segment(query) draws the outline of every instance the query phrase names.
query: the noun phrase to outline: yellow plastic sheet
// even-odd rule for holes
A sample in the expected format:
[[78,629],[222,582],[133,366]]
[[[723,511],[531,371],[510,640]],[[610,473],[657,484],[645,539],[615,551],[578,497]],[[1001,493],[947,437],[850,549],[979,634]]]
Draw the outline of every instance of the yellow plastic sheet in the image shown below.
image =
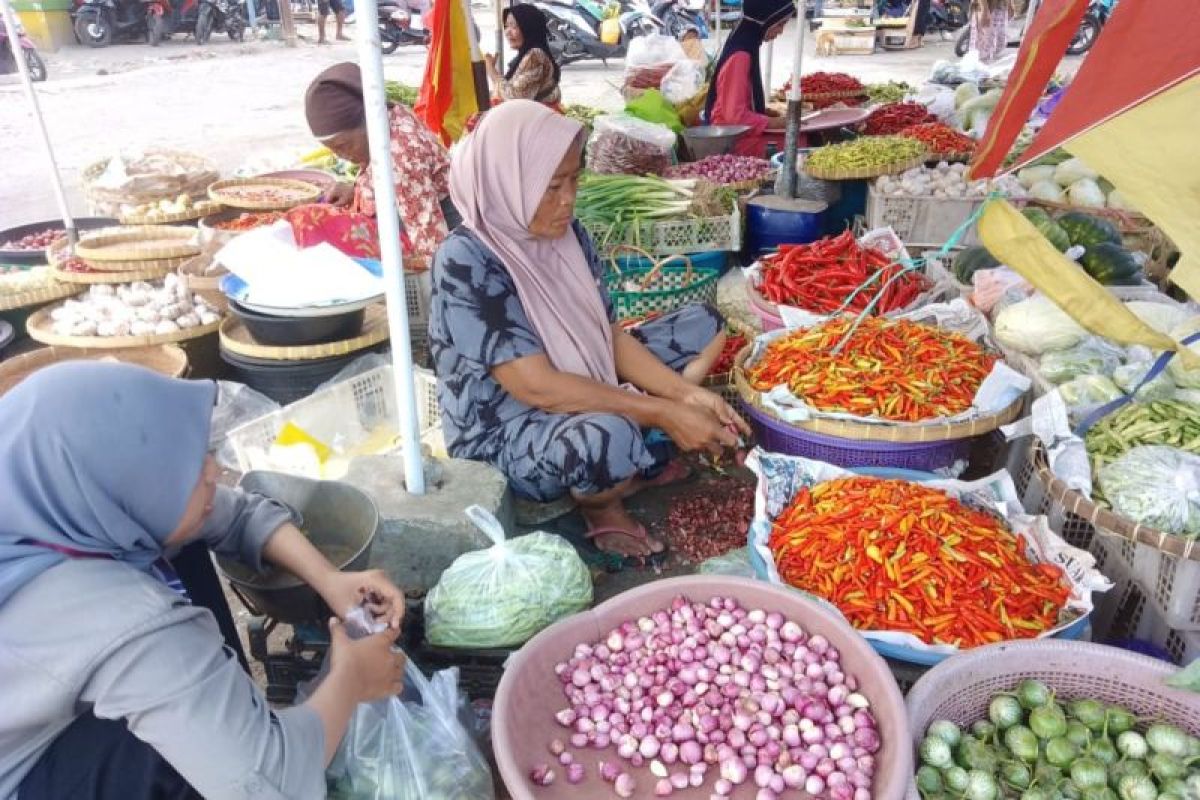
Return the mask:
[[1180,355],[1189,369],[1200,369],[1200,357],[1144,323],[1081,268],[1062,254],[1012,205],[1002,200],[991,200],[985,206],[978,224],[979,235],[989,252],[1000,261],[1022,275],[1027,281],[1057,304],[1082,326],[1093,333],[1122,344],[1140,344],[1157,351],[1181,350]]

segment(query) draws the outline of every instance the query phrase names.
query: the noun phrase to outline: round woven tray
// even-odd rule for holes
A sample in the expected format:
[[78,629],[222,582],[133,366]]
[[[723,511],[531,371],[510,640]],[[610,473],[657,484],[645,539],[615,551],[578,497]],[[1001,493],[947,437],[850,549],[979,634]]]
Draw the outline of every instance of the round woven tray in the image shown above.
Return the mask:
[[851,180],[875,178],[885,175],[895,175],[924,164],[929,159],[925,153],[911,159],[885,167],[864,168],[859,170],[829,171],[812,168],[807,161],[803,165],[805,172],[812,178],[823,180]]
[[231,315],[223,320],[220,327],[220,343],[223,349],[237,355],[253,358],[283,361],[305,361],[342,356],[372,347],[386,340],[389,332],[385,304],[379,303],[366,308],[362,331],[358,336],[345,340],[314,345],[294,346],[271,346],[259,344],[250,334],[240,319]]
[[73,360],[111,360],[142,366],[167,376],[178,378],[186,373],[188,366],[187,355],[179,346],[167,344],[153,347],[133,348],[121,350],[90,350],[71,347],[44,347],[6,360],[0,364],[0,395],[4,394],[23,379],[37,370],[55,363]]
[[[285,210],[296,206],[314,202],[320,198],[322,191],[319,187],[300,181],[276,178],[259,177],[255,178],[232,179],[215,182],[208,188],[208,195],[212,201],[231,208],[246,210]],[[271,200],[246,198],[239,195],[238,189],[252,190],[263,190],[276,189],[289,193],[288,197]]]
[[867,90],[865,86],[860,90],[845,90],[832,92],[816,93],[805,93],[801,89],[801,98],[802,102],[809,101],[823,101],[855,98],[862,97],[867,95]]
[[0,294],[0,311],[8,311],[43,304],[70,297],[83,291],[83,287],[76,284],[57,283],[48,285],[44,288],[18,293]]
[[872,441],[884,443],[904,443],[935,442],[971,438],[989,433],[1017,418],[1023,408],[1024,396],[1020,397],[1000,412],[963,422],[936,422],[900,425],[876,423],[856,422],[848,420],[820,418],[799,422],[783,420],[762,404],[760,393],[749,386],[744,373],[744,365],[752,350],[752,345],[748,345],[736,356],[733,377],[742,401],[780,425],[829,436],[861,441]]
[[61,335],[53,332],[51,314],[55,308],[47,307],[38,310],[30,316],[26,324],[27,331],[30,337],[45,344],[76,348],[104,349],[106,350],[157,345],[191,340],[216,332],[220,321],[166,334],[142,336],[122,336],[106,337]]
[[[120,283],[130,283],[136,281],[150,281],[160,279],[174,270],[173,262],[167,262],[158,266],[137,270],[119,270],[115,271],[99,270],[92,272],[75,272],[61,270],[57,264],[51,264],[49,268],[53,277],[58,281],[66,284],[83,285],[105,283],[113,284]],[[156,265],[161,262],[148,262]]]
[[141,226],[148,226],[167,225],[184,222],[190,222],[222,211],[222,205],[208,200],[201,200],[195,202],[190,210],[171,214],[160,214],[152,216],[129,214],[122,214],[119,218],[122,225]]
[[1030,448],[1030,461],[1050,500],[1061,505],[1066,512],[1077,516],[1096,528],[1124,539],[1146,545],[1176,557],[1189,560],[1200,561],[1200,541],[1167,533],[1156,528],[1138,523],[1109,508],[1098,505],[1059,479],[1050,468],[1045,449],[1036,438]]
[[200,252],[195,229],[187,227],[149,226],[131,226],[108,229],[81,237],[75,249],[75,255],[89,262],[101,262],[107,265],[120,264],[136,264],[142,262],[190,257]]

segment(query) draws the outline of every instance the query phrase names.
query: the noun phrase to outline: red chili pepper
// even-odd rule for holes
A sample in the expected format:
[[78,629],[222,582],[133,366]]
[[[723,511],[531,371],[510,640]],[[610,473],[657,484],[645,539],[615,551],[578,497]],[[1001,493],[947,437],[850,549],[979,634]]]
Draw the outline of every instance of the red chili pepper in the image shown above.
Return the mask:
[[922,124],[912,125],[899,132],[901,136],[917,140],[925,144],[930,152],[937,155],[952,156],[964,155],[968,156],[974,153],[976,142],[973,138],[940,122],[928,122]]
[[869,135],[890,135],[898,133],[911,126],[936,121],[937,117],[930,113],[927,107],[918,102],[898,102],[883,105],[870,114],[863,124],[863,132]]

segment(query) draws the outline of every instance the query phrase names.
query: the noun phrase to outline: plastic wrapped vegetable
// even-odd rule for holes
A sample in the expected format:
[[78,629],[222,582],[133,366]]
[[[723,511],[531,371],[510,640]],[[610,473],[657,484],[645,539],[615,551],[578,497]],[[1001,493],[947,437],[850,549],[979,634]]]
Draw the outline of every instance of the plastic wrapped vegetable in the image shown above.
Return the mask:
[[1109,378],[1102,375],[1083,375],[1067,382],[1058,387],[1058,391],[1067,407],[1072,408],[1096,406],[1115,400],[1123,396],[1123,391]]
[[1044,202],[1059,203],[1065,203],[1066,196],[1060,187],[1052,181],[1048,180],[1040,180],[1029,187],[1029,196],[1033,199],[1039,200]]
[[1092,170],[1079,158],[1070,158],[1056,165],[1054,179],[1059,186],[1067,187],[1082,179],[1089,179],[1095,181],[1100,175]]
[[1040,165],[1027,167],[1019,171],[1017,177],[1022,186],[1029,189],[1039,182],[1048,181],[1052,182],[1055,170],[1055,167],[1050,165]]
[[1068,189],[1067,196],[1070,205],[1078,207],[1101,208],[1105,207],[1105,195],[1095,180],[1090,178],[1083,178],[1071,184]]
[[1039,294],[1005,307],[997,314],[994,325],[995,336],[1004,345],[1024,353],[1036,355],[1049,351],[1062,350],[1075,346],[1087,336],[1087,331],[1046,296]]
[[495,797],[489,765],[458,716],[462,704],[457,687],[457,668],[446,669],[427,680],[410,660],[407,667],[406,682],[414,686],[421,700],[406,703],[397,698],[357,706],[337,754],[327,770],[328,797],[334,800],[490,800]]
[[1100,488],[1113,509],[1135,521],[1166,532],[1191,537],[1200,536],[1200,457],[1175,448],[1162,446],[1139,446],[1099,470],[1098,476]]
[[748,547],[743,547],[709,559],[701,563],[697,570],[699,574],[721,575],[751,578],[757,577],[754,569],[750,562],[750,553]]
[[469,518],[495,542],[493,547],[463,554],[447,568],[425,600],[426,638],[436,646],[464,648],[493,648],[520,645],[544,628],[563,617],[588,608],[594,598],[590,572],[571,545],[558,536],[540,531],[506,541],[502,526],[490,513],[476,505],[466,510]]
[[1064,350],[1047,352],[1042,355],[1039,365],[1041,374],[1051,383],[1061,384],[1080,376],[1089,374],[1102,375],[1109,374],[1121,363],[1123,351],[1098,337],[1089,337],[1074,347]]
[[1137,388],[1152,367],[1154,363],[1149,361],[1126,364],[1116,368],[1112,373],[1113,381],[1127,394],[1133,394],[1136,388],[1136,399],[1145,402],[1170,399],[1175,396],[1176,388],[1168,373],[1164,370],[1139,389]]
[[1160,333],[1169,334],[1190,320],[1200,321],[1195,312],[1180,304],[1169,302],[1135,301],[1128,301],[1123,304],[1143,322]]
[[[1171,359],[1168,366],[1168,371],[1178,387],[1189,389],[1200,389],[1200,369],[1188,369],[1181,358],[1177,356]],[[1200,331],[1200,317],[1184,323],[1171,330],[1170,337],[1177,341],[1181,341],[1189,336]],[[1200,341],[1189,344],[1188,348],[1200,356]]]

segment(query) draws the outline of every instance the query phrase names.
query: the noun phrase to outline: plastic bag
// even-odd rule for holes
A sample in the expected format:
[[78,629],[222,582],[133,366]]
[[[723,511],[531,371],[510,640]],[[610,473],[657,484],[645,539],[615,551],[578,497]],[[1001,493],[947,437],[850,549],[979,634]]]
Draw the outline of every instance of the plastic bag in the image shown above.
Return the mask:
[[1153,366],[1153,362],[1147,361],[1126,364],[1116,368],[1112,373],[1114,382],[1127,394],[1133,394],[1136,388],[1135,398],[1140,401],[1145,402],[1170,399],[1176,395],[1176,387],[1169,375],[1165,370],[1150,380],[1138,390],[1138,386]]
[[680,43],[673,37],[660,34],[637,37],[630,42],[625,60],[626,69],[675,62],[686,59],[687,55]]
[[465,648],[493,648],[520,645],[544,628],[563,617],[588,608],[594,598],[590,572],[573,547],[560,537],[540,531],[506,541],[502,525],[479,505],[466,509],[467,516],[496,543],[493,547],[460,555],[447,569],[425,599],[426,638],[432,645]]
[[667,126],[646,121],[627,114],[598,116],[593,124],[593,132],[587,144],[587,161],[589,169],[600,174],[661,175],[671,163],[677,135]]
[[460,720],[461,699],[457,687],[457,668],[440,671],[427,680],[410,660],[406,670],[406,682],[414,685],[421,701],[403,702],[397,698],[357,706],[337,754],[326,772],[329,799],[338,800],[493,800],[495,794],[488,763]]
[[701,563],[697,570],[698,574],[719,575],[752,578],[756,578],[756,573],[750,561],[750,552],[748,547],[743,547],[722,555],[713,557]]
[[1098,475],[1099,486],[1113,509],[1139,523],[1149,525],[1165,532],[1192,537],[1200,535],[1200,457],[1176,448],[1163,446],[1141,446],[1133,448],[1116,460],[1100,469]]
[[1048,352],[1042,355],[1039,364],[1040,371],[1044,378],[1054,384],[1061,384],[1083,375],[1104,375],[1112,373],[1121,363],[1123,351],[1119,348],[1098,337],[1092,336],[1072,348]]
[[227,437],[231,431],[281,409],[280,404],[243,384],[229,381],[218,381],[217,401],[211,418],[210,435],[210,450],[214,451],[217,462],[224,467],[241,471],[237,454]]
[[684,128],[678,113],[674,107],[659,90],[652,89],[644,92],[637,97],[627,102],[625,108],[626,113],[641,120],[666,126],[678,135]]
[[705,70],[703,65],[691,59],[687,59],[676,62],[663,79],[660,87],[663,95],[672,105],[678,106],[685,103],[696,95],[705,82]]
[[1064,383],[1058,387],[1059,393],[1067,407],[1096,406],[1118,399],[1125,395],[1118,386],[1109,378],[1103,375],[1082,375]]

